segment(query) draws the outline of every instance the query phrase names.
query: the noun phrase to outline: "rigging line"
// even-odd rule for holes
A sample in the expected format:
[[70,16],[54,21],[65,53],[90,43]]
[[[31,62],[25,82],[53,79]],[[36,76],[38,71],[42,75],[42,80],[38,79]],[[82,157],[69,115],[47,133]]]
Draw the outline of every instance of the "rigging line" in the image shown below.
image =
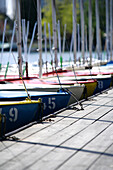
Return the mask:
[[[27,89],[24,81],[22,75],[20,75],[20,77],[24,86],[25,90],[27,94],[28,99],[30,100],[31,99]],[[12,51],[12,53],[13,57],[16,65],[17,65],[18,70],[19,70],[19,66],[16,62],[15,56],[14,55]]]
[[62,52],[64,53],[65,49],[65,45],[66,35],[66,30],[67,24],[65,24],[64,27],[63,40]]
[[81,102],[80,103],[76,96],[72,91],[67,88],[63,88],[61,83],[60,80],[59,75],[58,75],[56,67],[55,68],[55,72],[56,72],[59,83],[60,86],[62,90],[64,90],[66,92],[75,99],[78,104],[80,105],[82,111],[83,110],[84,110],[82,105]]
[[[6,41],[9,42],[9,40],[7,36],[8,35],[5,35]],[[11,50],[12,55],[13,53],[13,51]],[[10,47],[10,49],[11,49],[11,48]],[[16,62],[15,61],[15,63],[16,63]]]
[[[89,70],[90,74],[92,80],[95,80],[95,78],[93,78],[93,74],[92,73],[91,74],[92,70],[89,66]],[[100,75],[101,73],[100,69],[99,71]],[[99,68],[99,67],[98,65],[98,70]]]
[[[6,41],[9,42],[8,36],[6,35],[5,34]],[[12,46],[11,48],[10,46],[10,53],[13,54],[12,49],[11,51]],[[6,70],[8,68],[7,66]],[[7,59],[9,60],[9,58]],[[9,62],[10,61],[8,61],[8,62]],[[16,62],[15,61],[15,63],[16,63]]]
[[62,59],[63,61],[62,55],[62,51],[61,44],[61,40],[60,27],[60,20],[58,20],[57,28],[58,27],[57,29],[58,33],[58,40],[59,48],[60,60],[60,64],[62,70]]
[[16,25],[16,21],[14,21],[13,34],[12,33],[11,45],[9,53],[9,56],[8,60],[9,62],[11,52],[12,52],[13,43],[15,32]]
[[22,19],[22,26],[23,40],[24,51],[24,55],[25,61],[29,62],[28,61],[27,48],[27,44],[29,31],[29,21],[27,21],[27,27],[26,29],[25,23],[25,19]]
[[96,65],[98,66],[99,74],[101,74],[100,65]]
[[51,62],[53,59],[52,51],[52,47],[51,43],[52,45],[51,40],[51,34],[50,27],[50,23],[48,23],[48,27],[49,39],[49,47],[50,51],[49,49],[51,57]]
[[52,46],[52,42],[50,41],[52,41],[51,37],[50,24],[51,23],[48,23],[48,27],[49,39],[49,49],[51,57],[51,61],[52,71],[54,71],[53,64],[53,55]]
[[46,72],[48,72],[48,65],[47,62],[48,64],[47,59],[47,43],[46,30],[46,22],[44,22],[44,35],[45,45],[45,49],[46,61]]
[[90,74],[92,80],[95,80],[95,78],[93,78],[93,76],[91,72],[92,71],[89,66],[89,70]]
[[5,74],[5,78],[6,78],[9,66],[10,58],[13,45],[13,43],[15,32],[16,25],[16,21],[14,21],[13,31],[12,35],[10,48],[8,60],[6,69]]
[[70,53],[70,59],[69,59],[71,62],[71,54],[73,49],[74,37],[74,31],[72,29],[72,35],[71,39],[70,50],[69,55]]
[[35,34],[36,26],[37,26],[37,22],[35,22],[33,30],[32,36],[28,50],[28,58],[31,50],[31,49],[34,38]]
[[81,108],[81,110],[84,110],[82,103],[77,99],[75,94],[70,90],[68,88],[64,88],[65,91],[73,97]]
[[[20,77],[22,81],[26,92],[29,100],[30,100],[30,95],[28,94],[28,90],[27,89],[24,81],[22,77],[22,75],[20,75]],[[16,60],[13,52],[11,51],[13,50],[10,51],[12,55],[16,65],[17,65],[18,70],[19,70],[19,66],[16,62]],[[14,28],[16,28],[16,20],[15,23]],[[13,33],[14,33],[14,32],[13,31]],[[14,36],[14,35],[13,34],[13,36]]]
[[[22,74],[21,77],[20,77],[22,81],[26,92],[29,100],[30,100],[30,96],[27,89],[24,81],[22,77]],[[15,63],[17,66],[17,67],[19,71],[19,67],[17,63],[16,64],[16,60],[13,52],[11,50],[11,53],[15,62]],[[6,36],[7,40],[9,39],[7,38]]]
[[[26,92],[28,97],[28,99],[30,99],[30,95],[28,94],[28,90],[27,89],[24,81],[22,77],[22,76],[21,74],[21,78]],[[17,67],[19,71],[19,67],[17,63],[16,62],[15,56],[14,55],[12,51],[13,50],[10,51],[14,59],[15,63],[17,66]],[[6,39],[8,42],[8,37],[6,35]],[[12,48],[11,46],[10,50]],[[15,25],[16,25],[16,24],[15,23]],[[14,25],[14,27],[15,27],[15,26]]]
[[[22,75],[20,75],[20,77],[24,86],[25,90],[27,94],[28,99],[30,100],[30,96],[27,89],[24,81],[22,77]],[[16,59],[13,52],[11,51],[13,57],[16,65],[17,65],[18,70],[19,72],[19,65],[16,63]]]
[[58,75],[56,67],[55,66],[55,70],[58,80],[59,84],[61,88],[61,90],[62,88],[63,90],[62,85],[60,81],[59,75]]
[[76,82],[78,85],[77,77],[75,72],[74,65],[72,65],[73,72],[75,77]]
[[20,77],[22,81],[26,92],[29,100],[31,99],[30,95],[29,94],[24,81],[21,75]]

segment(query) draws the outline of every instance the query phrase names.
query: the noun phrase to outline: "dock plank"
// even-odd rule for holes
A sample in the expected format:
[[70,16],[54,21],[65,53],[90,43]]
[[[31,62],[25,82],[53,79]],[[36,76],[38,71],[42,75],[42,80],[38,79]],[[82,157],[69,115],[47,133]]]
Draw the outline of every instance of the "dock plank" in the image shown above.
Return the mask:
[[[33,170],[34,168],[35,170],[38,165],[39,169],[43,169],[43,163],[46,157],[46,161],[48,165],[48,162],[53,162],[54,166],[54,169],[57,169],[66,162],[75,154],[85,146],[96,137],[94,136],[97,135],[103,131],[103,128],[105,128],[105,125],[97,123],[96,124],[98,125],[93,126],[91,130],[91,127],[87,129],[87,128],[82,131],[78,133],[76,133],[76,131],[71,134],[71,136],[66,137],[64,134],[63,139],[60,135],[58,140],[57,141],[54,145],[56,144],[56,147],[52,149],[55,152],[49,151],[48,154],[44,155],[43,156],[41,159],[42,160],[38,159],[37,160],[36,162],[33,162],[32,166]],[[62,148],[66,150],[68,150],[72,151],[71,154],[72,155],[66,155],[62,157],[62,161],[60,165],[58,164],[59,162],[54,161],[54,157],[55,157],[59,158],[61,153],[62,153]],[[49,140],[49,145],[53,145],[53,141],[54,140]],[[96,128],[98,127],[97,131],[96,131],[92,129]],[[83,135],[87,133],[85,132],[89,133],[87,135]],[[39,166],[39,161],[41,164],[41,166]],[[106,127],[108,126],[107,124]],[[58,149],[59,147],[59,151]],[[40,152],[39,153],[40,155]]]
[[100,155],[100,156],[93,164],[90,168],[90,170],[96,170],[94,169],[98,170],[103,169],[112,170],[113,168],[113,156],[110,155],[113,155],[113,144],[106,150],[105,154]]
[[[73,169],[81,169],[79,170],[91,168],[92,170],[93,163],[94,165],[99,158],[103,155],[106,157],[110,158],[112,161],[113,163],[113,148],[111,148],[111,154],[108,150],[108,147],[112,145],[113,145],[113,138],[111,138],[111,136],[113,137],[113,125],[111,125],[102,133],[98,136],[82,149],[73,156],[67,161],[66,161],[64,165],[59,168],[61,170],[66,168]],[[96,168],[96,165],[94,169],[98,169],[98,165]],[[72,165],[72,168],[69,166]],[[110,168],[105,168],[108,169]],[[102,169],[101,167],[100,169]]]

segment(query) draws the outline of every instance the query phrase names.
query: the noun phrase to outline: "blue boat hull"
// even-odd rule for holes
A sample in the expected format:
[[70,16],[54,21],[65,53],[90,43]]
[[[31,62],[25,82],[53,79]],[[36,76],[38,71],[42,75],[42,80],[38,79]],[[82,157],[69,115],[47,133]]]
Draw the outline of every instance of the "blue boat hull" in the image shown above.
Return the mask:
[[[46,94],[46,93],[43,94],[35,92],[31,92],[31,99],[34,100],[38,100],[40,97],[42,101],[41,103],[16,104],[14,105],[10,104],[2,105],[0,102],[0,113],[2,116],[5,115],[6,121],[4,124],[2,120],[2,132],[0,133],[4,133],[4,129],[5,129],[5,133],[7,133],[19,128],[30,123],[31,122],[40,120],[43,117],[53,113],[67,106],[70,98],[70,95],[64,92],[58,93],[51,93]],[[22,93],[16,92],[2,92],[4,91],[0,92],[0,100],[3,101],[20,101],[24,100],[27,96],[25,92],[20,92]],[[6,123],[6,128],[5,126]]]
[[93,79],[98,81],[96,82],[98,82],[96,87],[93,93],[93,95],[97,93],[99,93],[109,88],[112,84],[112,77],[111,76],[105,77],[104,76],[100,77],[96,76],[97,77],[93,76],[95,77],[91,76],[93,77],[87,77],[89,78],[86,77],[78,79],[82,81],[89,79],[87,80],[92,79],[93,81]]
[[[70,95],[68,93],[64,92],[50,92],[52,93],[48,92],[29,92],[31,99],[32,100],[39,100],[37,99],[41,98],[43,103],[44,103],[44,107],[43,114],[45,116],[49,114],[53,113],[67,106],[70,98]],[[1,91],[0,94],[0,101],[21,101],[26,99],[27,97],[27,96],[26,92],[22,91],[21,92],[15,91],[9,92],[11,91]]]
[[96,88],[93,94],[99,93],[109,88],[112,81],[112,78],[104,78],[102,79],[97,79],[98,83]]
[[38,120],[41,115],[40,103],[29,103],[27,104],[17,104],[15,105],[11,104],[7,105],[0,105],[0,109],[1,113],[4,117],[3,116],[1,123],[2,121],[1,127],[1,136],[3,136],[2,134],[7,133],[13,131],[30,123],[31,122]]

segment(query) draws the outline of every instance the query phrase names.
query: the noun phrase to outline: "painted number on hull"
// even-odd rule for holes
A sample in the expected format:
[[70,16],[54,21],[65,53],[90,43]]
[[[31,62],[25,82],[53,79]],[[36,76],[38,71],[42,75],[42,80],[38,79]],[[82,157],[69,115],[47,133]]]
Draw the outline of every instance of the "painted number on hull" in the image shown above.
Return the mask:
[[[18,110],[15,108],[11,108],[9,111],[9,121],[14,122],[16,122],[18,117]],[[2,108],[0,108],[0,114],[2,114]],[[5,113],[4,112],[4,114],[5,114]]]
[[99,89],[103,89],[103,81],[99,81],[98,83],[98,87]]
[[46,103],[44,103],[44,111],[47,107],[51,110],[52,109],[55,109],[56,105],[55,102],[55,98],[48,98],[48,102],[46,106]]
[[55,98],[49,98],[48,101],[49,107],[48,105],[49,109],[54,109],[55,107]]
[[10,118],[9,119],[11,122],[15,122],[17,120],[18,116],[18,110],[16,108],[12,108],[9,110],[9,114]]

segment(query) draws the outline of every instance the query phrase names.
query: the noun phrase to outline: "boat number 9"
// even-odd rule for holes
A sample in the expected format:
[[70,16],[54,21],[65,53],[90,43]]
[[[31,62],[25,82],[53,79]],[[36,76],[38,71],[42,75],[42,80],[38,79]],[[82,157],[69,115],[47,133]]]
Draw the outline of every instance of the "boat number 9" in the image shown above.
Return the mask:
[[55,107],[55,98],[48,98],[48,105],[49,109],[54,109]]
[[101,89],[103,88],[103,81],[99,81],[98,84],[98,88]]
[[12,122],[15,122],[17,120],[18,114],[18,110],[16,108],[12,108],[9,110],[9,114],[10,118],[8,119]]

